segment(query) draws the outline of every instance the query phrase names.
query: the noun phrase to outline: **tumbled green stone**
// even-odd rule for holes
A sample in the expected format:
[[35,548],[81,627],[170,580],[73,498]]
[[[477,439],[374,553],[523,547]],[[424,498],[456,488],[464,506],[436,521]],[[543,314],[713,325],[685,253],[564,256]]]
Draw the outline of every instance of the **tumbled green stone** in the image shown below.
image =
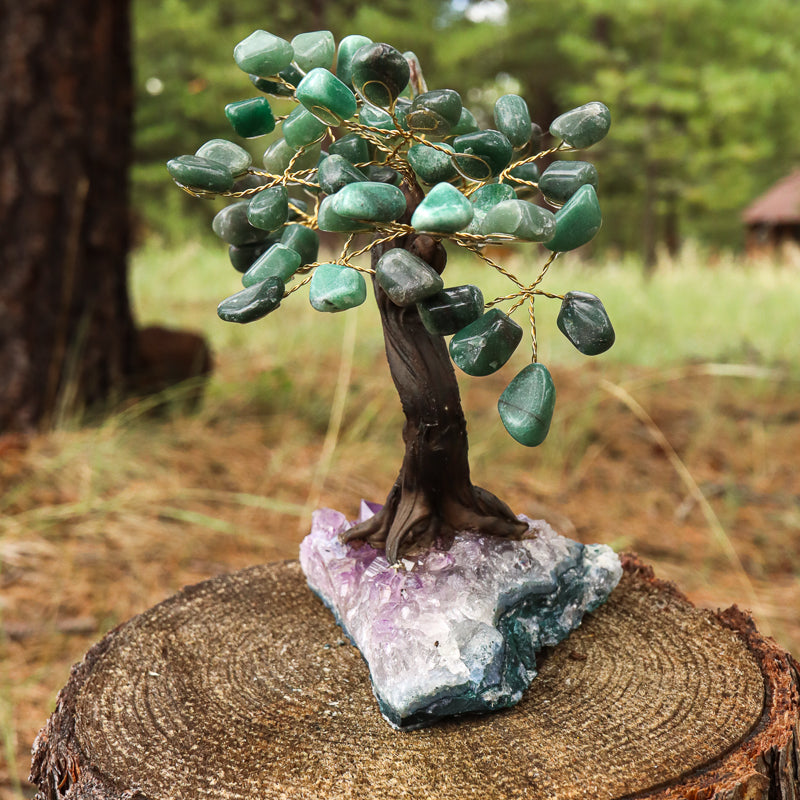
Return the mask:
[[549,165],[539,179],[539,189],[548,201],[555,205],[563,205],[581,186],[589,184],[598,189],[598,174],[596,168],[590,163],[582,161],[555,161]]
[[361,35],[350,35],[345,37],[340,41],[337,54],[336,67],[336,74],[338,78],[350,88],[352,88],[352,60],[355,53],[362,47],[372,43],[372,40],[365,36]]
[[177,182],[190,188],[217,193],[230,191],[233,186],[234,180],[230,169],[222,163],[198,156],[192,155],[182,155],[168,161],[166,166],[171,177]]
[[385,183],[368,181],[364,182],[351,183],[344,187],[331,198],[332,209],[339,215],[353,219],[375,222],[383,222],[394,221],[405,213],[406,207],[406,197],[398,187]]
[[410,224],[418,231],[428,232],[452,233],[462,230],[468,226],[473,217],[473,206],[465,196],[450,184],[446,183],[438,183],[430,191],[413,213]]
[[551,123],[550,132],[555,138],[562,140],[572,147],[579,149],[587,148],[603,139],[609,130],[611,122],[610,111],[603,103],[594,101],[567,112],[558,117]]
[[231,103],[225,106],[225,114],[236,133],[244,138],[253,138],[272,132],[275,127],[275,119],[267,98],[263,97],[257,97]]
[[497,308],[493,308],[455,334],[450,342],[449,349],[453,362],[468,375],[475,376],[486,376],[498,370],[507,362],[522,339],[523,329],[506,314]]
[[344,136],[331,143],[328,148],[330,155],[340,155],[352,164],[364,163],[370,161],[370,152],[368,143],[355,133],[351,133]]
[[216,235],[229,244],[240,246],[254,243],[265,240],[269,234],[265,231],[250,225],[247,214],[250,202],[249,200],[243,200],[229,205],[220,210],[215,216],[212,222],[212,229]]
[[290,43],[278,37],[263,30],[256,30],[249,36],[237,44],[234,49],[234,59],[236,63],[243,71],[265,78],[276,74],[290,65],[294,57],[293,49]]
[[411,101],[403,97],[399,97],[395,103],[394,109],[394,113],[398,123],[399,123],[401,129],[408,130],[407,114],[411,107]]
[[353,84],[356,90],[371,103],[383,107],[388,107],[393,103],[408,83],[410,75],[410,66],[401,53],[393,47],[384,43],[370,43],[363,46],[353,55],[351,67]]
[[513,149],[507,137],[499,131],[491,130],[483,130],[458,136],[453,141],[453,145],[456,152],[465,156],[456,158],[457,164],[461,172],[471,178],[484,180],[497,175],[510,164],[513,153]]
[[317,225],[321,231],[349,233],[368,231],[374,227],[374,223],[356,220],[350,217],[346,217],[339,214],[334,210],[333,200],[338,195],[331,195],[324,198],[321,203],[317,213]]
[[289,213],[288,202],[288,194],[285,186],[276,186],[265,189],[252,197],[250,201],[247,214],[250,224],[257,228],[269,231],[275,230],[283,225],[286,221]]
[[514,148],[520,148],[529,142],[531,134],[531,120],[529,110],[526,102],[521,96],[514,94],[508,94],[501,97],[496,101],[494,109],[494,117],[497,127],[508,139]]
[[553,238],[546,242],[544,246],[552,251],[561,252],[574,249],[590,241],[600,229],[602,222],[602,216],[595,189],[590,183],[579,188],[576,192],[555,215],[556,223],[556,232]]
[[394,304],[403,307],[412,305],[442,290],[444,285],[441,276],[426,262],[403,248],[394,248],[383,254],[376,265],[376,280]]
[[552,418],[556,397],[555,388],[548,369],[542,364],[532,363],[515,376],[504,391],[498,401],[498,411],[505,428],[514,439],[523,445],[532,447],[541,444],[547,436]]
[[248,172],[235,179],[233,189],[234,192],[239,192],[263,186],[268,182],[268,178],[262,175],[258,175]]
[[332,32],[327,30],[316,31],[298,34],[290,41],[294,52],[294,61],[301,70],[308,72],[318,67],[331,68],[335,51],[335,41]]
[[309,299],[313,308],[322,312],[338,312],[359,306],[365,301],[367,294],[367,288],[365,280],[362,274],[356,270],[339,264],[327,263],[318,266],[314,271],[309,287]]
[[578,351],[586,355],[597,355],[606,351],[615,343],[615,333],[607,313],[600,299],[590,293],[580,292],[569,292],[564,296],[557,320],[557,326]]
[[452,127],[449,132],[451,136],[456,136],[477,131],[479,127],[475,118],[471,111],[465,107],[462,107],[459,119],[456,124]]
[[303,106],[301,105],[295,108],[284,121],[282,129],[283,136],[288,145],[296,150],[321,139],[329,126],[320,120]]
[[240,323],[247,323],[261,318],[278,308],[285,291],[284,283],[278,277],[271,277],[262,282],[246,288],[227,298],[220,303],[217,308],[217,313],[220,318],[225,321]]
[[473,207],[473,219],[466,231],[470,233],[480,233],[483,220],[490,209],[500,202],[515,199],[516,194],[513,188],[506,184],[491,183],[480,187],[469,197]]
[[536,184],[538,182],[540,175],[538,166],[534,162],[530,162],[515,167],[509,171],[503,179],[503,183],[507,183],[515,189],[518,195],[532,194],[536,191],[536,186],[529,186],[528,183]]
[[402,175],[398,172],[385,165],[371,165],[364,168],[365,173],[370,181],[389,184],[396,186],[400,185],[402,181]]
[[531,241],[542,242],[550,240],[555,234],[556,224],[555,216],[549,211],[525,200],[515,199],[510,199],[494,205],[486,214],[481,225],[481,233],[488,235],[497,233],[508,234],[525,241]]
[[[407,158],[409,163],[419,178],[426,183],[431,184],[449,181],[457,176],[457,171],[450,156],[446,153],[425,144],[416,144],[409,149]],[[443,148],[451,153],[455,151],[451,145],[438,143],[437,148]]]
[[266,94],[283,97],[290,97],[293,93],[292,89],[281,83],[262,78],[250,73],[249,77],[254,87]]
[[421,320],[426,328],[431,334],[443,336],[454,334],[483,315],[484,305],[483,294],[477,286],[469,285],[461,286],[449,287],[419,302],[417,307]]
[[325,193],[332,195],[348,184],[367,180],[366,175],[343,157],[336,154],[331,154],[319,165],[317,175],[319,184]]
[[540,126],[536,123],[532,123],[531,128],[530,144],[532,152],[536,153],[540,151],[543,137],[543,132]]
[[232,245],[229,246],[229,257],[232,265],[238,272],[243,273],[247,271],[257,259],[260,256],[274,243],[268,239],[254,244],[240,246]]
[[426,92],[415,97],[408,112],[406,119],[409,130],[428,134],[434,136],[443,137],[447,135],[451,128],[459,122],[462,108],[461,97],[456,91],[445,89]]
[[235,143],[222,139],[212,139],[201,146],[196,152],[197,156],[221,163],[228,167],[234,177],[241,175],[246,172],[252,162],[252,158],[249,152]]
[[364,104],[359,111],[359,122],[363,125],[370,127],[378,128],[382,130],[395,130],[396,128],[391,116],[388,112],[380,108],[368,104]]
[[[273,175],[282,175],[286,170],[297,152],[297,148],[291,147],[283,137],[272,143],[266,150],[263,156],[263,163],[266,170]],[[297,158],[292,167],[294,172],[315,167],[320,154],[320,145],[316,143],[305,148],[301,155]]]
[[402,53],[409,65],[410,71],[409,83],[405,91],[409,98],[426,92],[427,88],[420,60],[414,52],[410,50]]
[[280,242],[298,252],[301,257],[301,266],[315,262],[317,258],[319,247],[319,237],[316,231],[301,224],[289,224],[283,230]]
[[302,80],[296,91],[296,98],[313,115],[327,125],[337,125],[353,116],[357,109],[357,103],[353,92],[327,69],[318,67],[311,70]]
[[308,203],[304,200],[290,196],[289,201],[288,220],[291,222],[298,220],[300,218],[300,214],[308,214]]
[[242,284],[246,287],[259,283],[270,277],[278,277],[285,283],[300,266],[301,256],[294,249],[280,243],[275,243],[270,247],[256,260],[242,277]]

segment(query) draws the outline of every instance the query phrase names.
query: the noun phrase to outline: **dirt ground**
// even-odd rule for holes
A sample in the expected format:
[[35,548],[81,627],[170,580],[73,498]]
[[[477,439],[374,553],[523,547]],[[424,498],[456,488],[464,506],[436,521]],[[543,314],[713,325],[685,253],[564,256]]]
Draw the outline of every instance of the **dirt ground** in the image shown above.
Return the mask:
[[[392,483],[401,457],[396,399],[382,374],[355,387],[338,435],[325,444],[326,414],[308,415],[302,405],[279,415],[268,407],[228,400],[195,416],[163,418],[26,439],[10,436],[0,439],[0,610],[1,614],[0,724],[4,741],[0,761],[0,798],[31,797],[34,790],[26,783],[31,742],[49,714],[72,665],[107,630],[186,585],[223,572],[274,559],[293,557],[307,525],[309,505],[331,505],[355,516],[360,498],[381,500]],[[553,371],[558,391],[557,413],[548,447],[533,451],[515,445],[499,430],[493,409],[504,379],[474,381],[465,389],[464,403],[472,435],[473,479],[503,497],[515,511],[548,518],[557,529],[584,542],[602,541],[636,553],[654,565],[658,576],[675,582],[696,604],[716,608],[737,604],[752,611],[761,630],[800,656],[800,384],[754,368],[739,371],[694,364],[671,372],[626,368]]]

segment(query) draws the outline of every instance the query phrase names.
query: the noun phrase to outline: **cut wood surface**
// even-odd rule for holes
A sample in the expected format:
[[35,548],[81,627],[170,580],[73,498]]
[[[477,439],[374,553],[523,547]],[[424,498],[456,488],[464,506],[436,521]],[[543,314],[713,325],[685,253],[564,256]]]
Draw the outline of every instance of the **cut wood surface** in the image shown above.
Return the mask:
[[308,589],[297,561],[260,566],[191,586],[111,632],[75,667],[54,712],[35,743],[32,776],[43,798],[142,799],[251,798],[532,798],[656,798],[797,800],[800,796],[800,680],[797,663],[773,642],[760,636],[749,617],[735,608],[717,614],[696,608],[633,557],[626,557],[624,578],[609,600],[562,644],[540,657],[540,674],[517,707],[485,716],[468,716],[409,733],[394,732],[378,713],[365,664],[318,599]]

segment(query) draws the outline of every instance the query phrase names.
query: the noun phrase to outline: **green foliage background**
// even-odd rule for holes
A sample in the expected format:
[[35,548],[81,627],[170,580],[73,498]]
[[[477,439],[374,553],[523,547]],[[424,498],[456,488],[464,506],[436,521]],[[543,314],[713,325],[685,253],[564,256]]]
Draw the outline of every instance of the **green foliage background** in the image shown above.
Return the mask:
[[[192,152],[209,137],[235,138],[222,113],[226,103],[258,94],[232,60],[232,46],[258,27],[288,38],[306,30],[331,29],[337,39],[354,32],[418,53],[430,88],[456,88],[484,126],[491,126],[494,99],[511,90],[526,97],[534,119],[545,129],[557,114],[591,100],[602,100],[612,111],[612,128],[607,140],[581,156],[597,164],[605,223],[595,247],[652,252],[658,244],[675,245],[690,237],[716,247],[738,247],[744,239],[739,213],[756,195],[800,163],[800,107],[795,98],[800,79],[800,4],[795,0],[484,0],[373,0],[367,4],[348,0],[316,0],[306,3],[204,0],[134,0],[136,79],[136,161],[132,175],[135,212],[141,236],[156,234],[171,244],[204,234],[216,206],[181,195],[168,180],[163,162],[178,154]],[[258,164],[269,137],[246,142]]]

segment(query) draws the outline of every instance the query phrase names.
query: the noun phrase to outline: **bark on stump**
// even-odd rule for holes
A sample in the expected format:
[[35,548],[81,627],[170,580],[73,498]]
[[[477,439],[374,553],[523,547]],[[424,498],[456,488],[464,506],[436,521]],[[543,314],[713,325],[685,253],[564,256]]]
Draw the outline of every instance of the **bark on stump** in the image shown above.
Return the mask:
[[108,634],[76,665],[51,717],[35,743],[32,777],[44,798],[142,799],[241,798],[532,798],[655,798],[796,800],[800,795],[800,677],[796,660],[758,633],[749,617],[734,607],[719,613],[696,609],[672,586],[656,580],[649,568],[628,556],[624,578],[609,600],[561,645],[543,656],[539,676],[516,708],[486,716],[465,717],[411,733],[395,733],[379,716],[364,662],[305,583],[297,561],[256,567],[191,586]]

